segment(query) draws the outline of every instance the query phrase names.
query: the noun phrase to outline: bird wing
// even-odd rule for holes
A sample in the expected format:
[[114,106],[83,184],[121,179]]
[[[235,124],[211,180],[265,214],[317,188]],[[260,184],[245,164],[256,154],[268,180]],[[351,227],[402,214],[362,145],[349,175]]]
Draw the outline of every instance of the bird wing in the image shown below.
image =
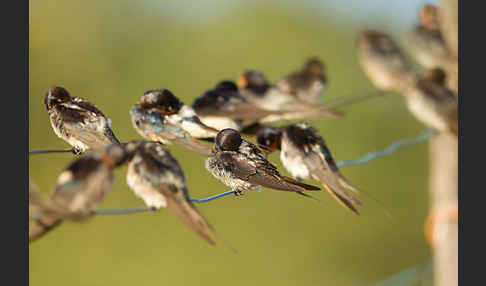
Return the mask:
[[204,155],[209,155],[211,151],[210,147],[194,138],[185,130],[175,124],[168,122],[159,114],[150,112],[146,113],[142,116],[137,111],[132,112],[132,122],[134,127],[140,135],[149,140],[160,142],[164,144],[173,144]]
[[254,160],[250,161],[243,158],[237,158],[228,153],[221,153],[219,157],[225,168],[229,168],[234,176],[240,179],[248,182],[254,185],[259,185],[267,188],[284,191],[302,192],[309,191],[317,191],[321,189],[316,187],[298,182],[288,177],[280,175],[275,166],[268,162],[263,157],[256,162]]
[[104,145],[112,143],[119,143],[110,127],[109,120],[92,104],[79,98],[74,98],[72,103],[63,103],[56,106],[58,113],[63,123],[63,127],[66,133],[71,135],[91,148],[97,148]]

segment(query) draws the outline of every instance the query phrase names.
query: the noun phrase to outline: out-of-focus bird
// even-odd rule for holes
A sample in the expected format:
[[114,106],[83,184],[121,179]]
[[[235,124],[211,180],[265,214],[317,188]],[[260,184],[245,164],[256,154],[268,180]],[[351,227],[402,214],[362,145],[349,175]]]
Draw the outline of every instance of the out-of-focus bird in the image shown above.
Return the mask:
[[[285,114],[279,115],[270,115],[259,121],[262,123],[267,123],[279,120],[286,120],[306,118],[318,118],[323,119],[340,118],[345,114],[322,104],[318,105],[309,101],[312,99],[305,100],[301,97],[309,97],[309,94],[316,94],[323,89],[322,81],[316,80],[316,75],[305,70],[303,72],[292,74],[280,80],[278,85],[272,85],[260,71],[252,70],[247,70],[238,76],[237,83],[240,89],[240,94],[251,103],[262,109],[276,111],[285,111]],[[307,84],[306,89],[301,85]],[[303,81],[304,77],[308,81]]]
[[108,193],[113,183],[113,169],[122,164],[126,159],[126,154],[123,148],[120,144],[111,144],[96,152],[90,153],[76,160],[68,166],[66,170],[59,175],[56,188],[50,197],[49,201],[41,201],[39,197],[35,195],[30,197],[30,203],[39,204],[45,213],[42,217],[48,217],[50,220],[35,220],[42,230],[35,237],[31,237],[31,241],[57,225],[62,221],[66,219],[77,221],[82,221],[91,216],[103,199]]
[[124,163],[126,159],[126,154],[124,149],[121,145],[113,144],[106,147],[101,151],[84,156],[70,164],[67,169],[59,175],[56,188],[51,196],[52,201],[58,209],[62,209],[68,218],[75,220],[81,220],[91,216],[106,195],[107,195],[113,184],[113,172],[114,168]]
[[354,195],[360,191],[354,186],[348,182],[340,172],[332,156],[323,139],[314,128],[305,123],[297,123],[278,128],[269,126],[261,130],[257,135],[257,142],[268,154],[276,150],[280,150],[280,158],[283,165],[292,175],[297,180],[312,178],[319,181],[330,194],[342,205],[354,213],[359,214],[356,207],[362,205],[362,202]]
[[440,67],[446,70],[457,69],[457,59],[454,60],[445,42],[442,34],[439,28],[438,15],[437,7],[433,5],[425,5],[420,9],[419,18],[419,24],[412,28],[407,34],[405,44],[409,48],[411,53],[417,60],[420,64],[426,68],[431,68]]
[[166,89],[148,90],[130,110],[131,120],[134,127],[141,136],[149,140],[156,141],[169,145],[174,144],[199,153],[206,155],[210,153],[211,148],[207,145],[197,140],[197,138],[214,138],[219,131],[202,123],[192,108],[182,103],[173,93]]
[[295,192],[301,195],[307,196],[304,192],[321,190],[317,187],[298,182],[288,177],[281,175],[277,169],[273,164],[266,160],[262,152],[253,144],[243,139],[238,131],[228,128],[219,132],[216,138],[214,146],[210,155],[206,162],[206,169],[216,178],[231,188],[236,194],[240,194],[246,190],[258,190],[262,187],[277,190]]
[[162,144],[154,142],[135,141],[127,143],[126,148],[131,157],[128,166],[127,179],[127,183],[137,196],[141,198],[147,206],[155,210],[164,207],[166,207],[181,220],[192,230],[211,244],[216,244],[210,233],[214,229],[211,225],[197,210],[190,200],[185,178],[182,170],[176,159],[167,151],[163,149]]
[[195,100],[192,107],[203,123],[219,130],[230,128],[238,130],[259,121],[269,115],[275,115],[282,114],[285,112],[267,110],[259,108],[240,95],[238,88],[234,82],[226,80],[220,82],[212,89],[207,91]]
[[120,143],[111,129],[111,123],[110,119],[106,118],[102,112],[89,102],[79,97],[71,97],[67,90],[59,86],[54,86],[49,89],[45,96],[44,101],[49,117],[51,125],[56,135],[70,144],[73,148],[73,152],[78,154],[90,149],[98,149],[113,143]]
[[458,7],[458,0],[439,0],[439,20],[442,32],[445,40],[448,45],[449,49],[453,55],[457,58],[458,56],[458,50],[459,42],[458,35],[459,37],[458,28],[458,18],[459,14]]
[[326,87],[327,81],[325,73],[325,67],[323,62],[317,58],[309,58],[301,69],[286,76],[276,82],[276,86],[285,94],[288,94],[296,97],[306,102],[314,104],[318,104],[323,96]]
[[458,59],[449,49],[444,39],[443,34],[439,26],[439,22],[438,7],[430,4],[422,7],[419,13],[419,23],[407,33],[405,44],[411,53],[423,67],[429,69],[438,67],[444,69],[448,74],[446,83],[448,87],[455,91],[457,94],[458,88]]
[[410,88],[405,94],[406,101],[410,112],[419,120],[428,126],[442,132],[449,132],[458,136],[458,103],[455,94],[445,86],[445,72],[439,68],[433,68],[425,71],[419,78],[413,88]]
[[382,32],[374,30],[365,30],[360,32],[357,38],[358,55],[360,64],[364,72],[373,84],[379,89],[385,91],[395,91],[402,92],[413,84],[415,76],[412,70],[411,64],[397,44],[393,40],[390,36]]
[[48,199],[42,197],[36,188],[29,181],[29,217],[33,220],[29,224],[29,242],[31,242],[38,238],[47,232],[52,228],[56,227],[62,220],[62,214],[52,205]]

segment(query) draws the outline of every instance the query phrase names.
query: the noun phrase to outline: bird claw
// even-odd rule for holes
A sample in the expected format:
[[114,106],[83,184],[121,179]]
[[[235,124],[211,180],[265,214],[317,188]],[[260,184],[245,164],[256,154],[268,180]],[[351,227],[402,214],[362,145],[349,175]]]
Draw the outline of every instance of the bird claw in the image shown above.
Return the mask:
[[235,190],[234,193],[235,196],[239,196],[243,195],[243,192],[239,190]]
[[71,150],[74,155],[81,155],[83,153],[80,149],[76,148],[74,148]]

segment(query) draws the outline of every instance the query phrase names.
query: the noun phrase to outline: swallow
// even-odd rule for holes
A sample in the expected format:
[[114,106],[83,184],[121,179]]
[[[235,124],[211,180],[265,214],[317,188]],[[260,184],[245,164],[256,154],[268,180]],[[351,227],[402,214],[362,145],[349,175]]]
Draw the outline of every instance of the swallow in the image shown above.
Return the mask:
[[[262,109],[274,111],[286,111],[282,114],[272,115],[267,116],[259,121],[261,123],[268,123],[283,120],[289,120],[307,118],[317,118],[328,119],[341,118],[344,114],[323,104],[318,105],[302,99],[291,93],[286,90],[282,90],[276,85],[270,84],[264,75],[260,71],[252,70],[247,70],[238,76],[237,83],[241,95],[251,103]],[[280,86],[284,85],[281,81]]]
[[317,58],[309,58],[301,69],[286,76],[276,82],[276,86],[283,92],[286,94],[290,94],[306,102],[314,104],[318,104],[326,88],[327,80],[325,73],[325,67],[323,62]]
[[413,55],[422,66],[428,69],[438,67],[448,70],[455,70],[457,73],[457,59],[454,59],[444,39],[439,27],[438,10],[437,6],[431,5],[430,4],[422,7],[419,12],[419,24],[412,28],[407,34],[405,43]]
[[49,89],[46,94],[44,99],[44,103],[48,113],[51,125],[56,135],[71,145],[75,154],[79,154],[91,149],[97,149],[113,143],[120,144],[119,140],[115,136],[111,128],[111,120],[105,117],[103,113],[91,103],[79,97],[71,97],[68,91],[62,87],[58,86],[54,86]]
[[359,33],[357,40],[358,55],[360,64],[365,74],[378,89],[385,91],[395,91],[402,92],[407,88],[413,85],[415,78],[410,61],[405,56],[403,52],[390,36],[383,32],[372,30],[364,30]]
[[227,128],[231,128],[239,131],[247,126],[251,125],[270,115],[280,115],[285,112],[279,111],[274,111],[262,109],[251,103],[240,94],[237,85],[231,81],[225,80],[220,82],[212,89],[207,91],[195,100],[192,106],[203,123],[220,130]]
[[217,179],[226,185],[232,188],[236,195],[242,194],[244,190],[259,190],[263,187],[276,190],[295,192],[301,195],[309,196],[303,192],[312,191],[319,191],[320,188],[299,182],[289,177],[281,175],[275,166],[264,158],[264,154],[253,144],[241,138],[240,133],[233,129],[228,128],[220,131],[216,137],[214,146],[210,155],[205,163],[206,169]]
[[66,218],[74,220],[82,220],[92,215],[98,206],[109,192],[112,186],[114,177],[113,172],[114,168],[120,166],[126,161],[127,155],[122,145],[117,144],[113,144],[107,146],[100,151],[88,154],[70,164],[59,176],[57,182],[57,186],[51,196],[51,200],[56,208],[62,210]]
[[323,139],[314,128],[305,123],[297,123],[277,128],[268,126],[260,131],[257,135],[257,142],[268,154],[276,150],[280,150],[280,159],[283,165],[297,181],[310,178],[318,180],[329,193],[335,199],[343,206],[355,214],[359,214],[357,207],[363,204],[353,193],[358,193],[359,189],[349,183],[347,179],[341,174],[330,152]]
[[433,68],[425,71],[418,79],[413,89],[410,89],[405,95],[406,100],[409,111],[420,121],[430,127],[442,132],[448,132],[457,136],[458,134],[458,103],[457,98],[453,91],[449,89],[445,86],[446,76],[445,72],[439,68]]
[[[57,185],[49,198],[44,201],[37,193],[31,192],[29,203],[34,206],[33,210],[35,223],[34,227],[30,227],[31,232],[29,233],[30,241],[34,240],[61,223],[63,221],[67,219],[75,221],[83,221],[90,217],[104,198],[109,192],[113,183],[113,169],[124,163],[127,157],[122,145],[114,143],[103,148],[95,152],[90,153],[74,161],[58,176]],[[35,211],[36,208],[41,211]]]
[[143,200],[147,206],[155,210],[166,207],[180,219],[193,231],[214,246],[215,242],[208,230],[214,230],[211,225],[198,211],[190,200],[185,177],[183,172],[178,162],[168,151],[163,149],[161,143],[139,141],[141,142],[131,142],[126,145],[126,149],[130,156],[126,180],[129,186],[139,198]]
[[219,131],[202,123],[192,108],[182,103],[173,93],[166,89],[160,89],[158,90],[150,90],[144,93],[136,104],[130,110],[131,119],[133,126],[141,136],[146,139],[163,143],[169,145],[174,144],[205,155],[209,155],[211,148],[196,139],[198,138],[214,138]]

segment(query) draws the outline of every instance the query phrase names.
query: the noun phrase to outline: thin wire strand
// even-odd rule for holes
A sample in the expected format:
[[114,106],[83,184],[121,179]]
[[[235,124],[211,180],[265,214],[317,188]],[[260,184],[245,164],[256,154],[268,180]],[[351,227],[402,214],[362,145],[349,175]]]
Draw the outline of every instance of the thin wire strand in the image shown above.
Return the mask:
[[351,166],[363,164],[380,157],[382,157],[390,155],[400,148],[404,147],[411,146],[424,142],[432,136],[437,134],[437,130],[429,129],[420,134],[418,137],[410,138],[403,139],[395,141],[383,150],[370,152],[363,156],[356,159],[348,160],[344,160],[338,161],[336,165],[340,168],[344,166]]
[[92,215],[115,215],[128,214],[142,212],[151,211],[152,209],[153,208],[145,207],[135,207],[133,208],[117,209],[101,210],[97,210],[93,211]]
[[61,153],[68,152],[73,153],[73,150],[71,149],[47,149],[45,150],[35,150],[29,151],[29,155],[43,154],[50,153]]
[[202,199],[190,198],[190,200],[195,202],[202,203],[208,202],[218,198],[232,194],[236,193],[235,192],[234,190],[232,190],[216,195],[206,198]]
[[377,91],[379,92],[374,91],[376,92],[368,93],[363,95],[349,96],[339,97],[329,101],[325,102],[324,104],[328,105],[333,108],[335,108],[349,105],[370,99],[375,98],[382,96],[384,96],[383,92]]

